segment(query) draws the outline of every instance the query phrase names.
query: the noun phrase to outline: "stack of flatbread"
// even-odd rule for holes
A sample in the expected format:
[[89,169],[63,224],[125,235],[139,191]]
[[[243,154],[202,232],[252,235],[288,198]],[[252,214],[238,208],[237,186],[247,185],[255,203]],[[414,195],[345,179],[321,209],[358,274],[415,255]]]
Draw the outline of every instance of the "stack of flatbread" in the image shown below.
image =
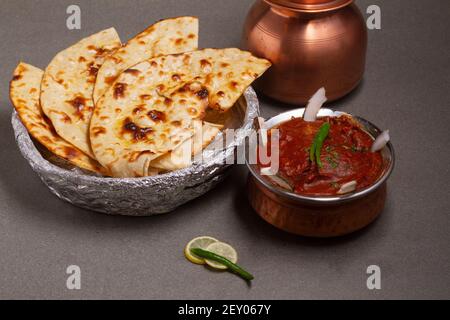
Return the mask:
[[122,45],[114,28],[105,30],[84,39],[67,49],[57,54],[44,71],[25,63],[20,63],[16,68],[10,87],[11,99],[20,118],[34,139],[54,154],[80,168],[106,176],[121,177],[143,177],[184,168],[191,165],[191,159],[209,145],[223,128],[222,125],[204,121],[205,114],[212,110],[218,113],[228,112],[250,84],[265,72],[271,65],[269,61],[256,58],[249,53],[238,49],[198,49],[198,19],[193,17],[180,17],[160,21]]

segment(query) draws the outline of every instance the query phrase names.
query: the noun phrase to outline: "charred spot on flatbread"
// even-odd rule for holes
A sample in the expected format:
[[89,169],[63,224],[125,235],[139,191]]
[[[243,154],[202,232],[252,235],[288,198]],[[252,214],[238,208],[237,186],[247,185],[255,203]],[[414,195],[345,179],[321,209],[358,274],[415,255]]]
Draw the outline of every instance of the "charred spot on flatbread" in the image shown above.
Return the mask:
[[[111,168],[113,175],[118,177],[133,176],[144,176],[153,162],[160,170],[167,171],[187,165],[187,161],[181,160],[184,148],[190,145],[191,138],[202,141],[201,145],[208,145],[223,127],[204,123],[205,129],[209,134],[204,136],[196,133],[196,128],[201,127],[208,108],[213,108],[221,112],[229,110],[255,79],[247,74],[262,74],[271,64],[266,60],[256,58],[249,53],[238,49],[205,49],[186,53],[156,57],[133,66],[132,70],[139,70],[139,76],[134,76],[132,72],[124,72],[117,78],[115,83],[96,104],[96,112],[91,121],[92,128],[103,124],[101,117],[111,114],[116,108],[115,118],[124,120],[112,121],[105,125],[108,134],[97,135],[91,130],[91,140],[95,155],[102,165]],[[169,158],[169,154],[181,161],[177,164]],[[136,158],[135,154],[150,151]],[[115,150],[113,156],[110,149]],[[218,74],[227,75],[219,77]]]
[[[100,173],[104,175],[108,175],[107,170],[101,167],[99,163],[89,157],[84,153],[63,139],[58,135],[49,118],[43,112],[39,103],[40,95],[40,87],[44,72],[40,69],[24,63],[20,63],[16,68],[10,88],[10,98],[22,122],[29,132],[32,137],[50,152],[58,157],[68,161],[74,165],[92,172]],[[67,118],[71,121],[68,115]]]
[[196,50],[198,46],[198,32],[199,26],[198,19],[194,17],[180,17],[176,18],[161,20],[148,28],[131,39],[122,47],[107,58],[98,72],[93,96],[96,103],[113,84],[115,80],[121,73],[140,62],[157,56],[171,54],[181,53]]
[[107,56],[122,46],[121,42],[114,28],[110,28],[83,39],[72,46],[62,51],[55,56],[47,67],[42,80],[40,101],[43,111],[50,119],[58,135],[95,160],[91,147],[89,139],[89,125],[94,109],[93,94],[95,81],[98,71]]

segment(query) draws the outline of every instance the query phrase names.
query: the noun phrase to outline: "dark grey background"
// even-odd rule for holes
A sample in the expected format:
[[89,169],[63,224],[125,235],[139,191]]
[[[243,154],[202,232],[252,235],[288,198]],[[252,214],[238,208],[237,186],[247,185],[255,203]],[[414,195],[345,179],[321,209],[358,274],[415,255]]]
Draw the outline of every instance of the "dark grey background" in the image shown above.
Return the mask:
[[[367,70],[363,84],[350,96],[331,106],[361,115],[384,128],[390,128],[399,161],[390,182],[389,198],[385,212],[377,222],[365,230],[349,237],[329,240],[310,240],[282,233],[263,222],[248,206],[245,189],[246,169],[238,166],[230,178],[212,192],[168,215],[148,218],[110,217],[78,209],[57,199],[42,184],[19,153],[10,124],[11,106],[8,99],[8,82],[19,59],[44,68],[56,53],[81,38],[107,27],[115,26],[123,39],[129,38],[157,19],[181,15],[195,15],[201,18],[201,46],[221,47],[238,46],[244,18],[252,0],[132,0],[60,1],[2,0],[0,4],[0,87],[1,97],[0,120],[0,298],[217,298],[221,299],[400,298],[450,298],[450,187],[449,155],[450,97],[449,20],[450,2],[446,0],[357,1],[364,13],[369,4],[379,4],[382,9],[382,30],[369,32],[370,37]],[[211,235],[233,244],[240,254],[240,262],[257,276],[251,287],[232,274],[212,272],[187,262],[182,253],[184,245],[197,235]],[[67,5],[78,3],[82,10],[82,31],[68,31],[65,26]],[[80,265],[82,272],[82,291],[66,290],[66,267],[72,264]],[[366,268],[373,263],[382,268],[382,291],[369,291],[366,287]],[[293,107],[261,98],[263,116],[269,117]]]

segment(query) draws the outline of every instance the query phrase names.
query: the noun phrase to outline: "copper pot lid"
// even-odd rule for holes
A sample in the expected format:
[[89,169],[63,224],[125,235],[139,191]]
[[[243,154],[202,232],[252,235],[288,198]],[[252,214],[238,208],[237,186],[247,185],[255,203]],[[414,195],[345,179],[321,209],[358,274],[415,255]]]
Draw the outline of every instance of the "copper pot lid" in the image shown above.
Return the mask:
[[348,5],[354,1],[352,0],[263,0],[272,5],[282,7],[290,9],[297,11],[312,12],[320,12],[334,10],[341,8]]

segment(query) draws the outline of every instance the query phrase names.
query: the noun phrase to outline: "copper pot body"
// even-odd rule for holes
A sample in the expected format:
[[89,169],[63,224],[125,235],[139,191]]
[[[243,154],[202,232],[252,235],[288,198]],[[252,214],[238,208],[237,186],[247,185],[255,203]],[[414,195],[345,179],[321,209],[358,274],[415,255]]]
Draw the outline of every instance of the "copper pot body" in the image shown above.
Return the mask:
[[264,186],[251,175],[249,175],[248,182],[248,193],[250,204],[258,214],[267,222],[284,231],[298,235],[310,237],[333,237],[346,235],[361,229],[372,223],[380,214],[383,210],[385,205],[387,190],[386,183],[375,191],[362,198],[351,201],[338,204],[328,205],[316,205],[294,201],[286,197],[281,196],[273,192]]
[[243,38],[243,47],[257,56],[266,58],[273,63],[272,68],[255,83],[256,88],[264,94],[277,100],[288,103],[304,105],[319,87],[325,87],[330,101],[340,98],[352,91],[360,82],[364,74],[367,46],[367,30],[363,16],[352,0],[258,0],[251,9],[245,22]]

